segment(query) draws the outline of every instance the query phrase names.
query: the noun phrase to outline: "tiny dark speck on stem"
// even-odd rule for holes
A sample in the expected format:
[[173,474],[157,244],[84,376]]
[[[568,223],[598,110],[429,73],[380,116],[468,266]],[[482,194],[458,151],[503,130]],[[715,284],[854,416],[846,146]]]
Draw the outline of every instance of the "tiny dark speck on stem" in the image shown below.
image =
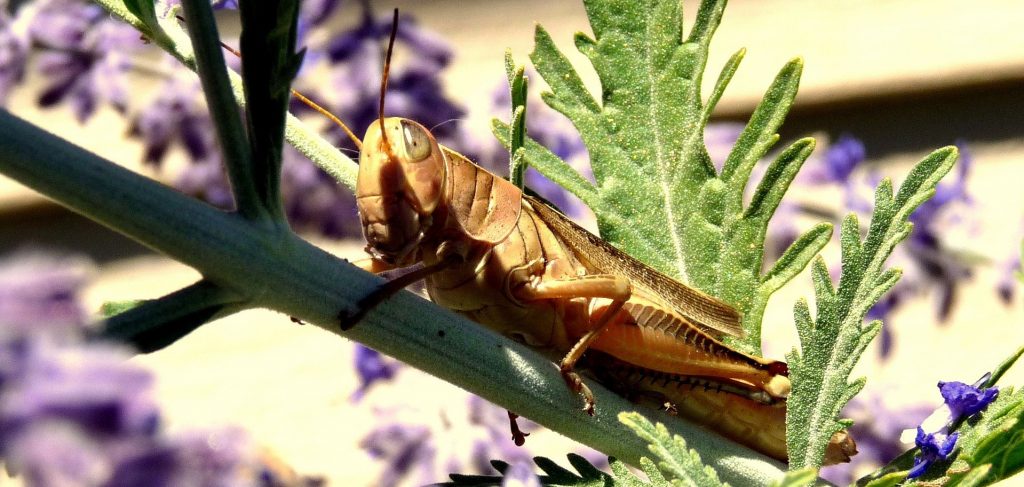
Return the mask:
[[446,334],[444,330],[438,330],[437,333],[438,337],[443,338],[444,338]]

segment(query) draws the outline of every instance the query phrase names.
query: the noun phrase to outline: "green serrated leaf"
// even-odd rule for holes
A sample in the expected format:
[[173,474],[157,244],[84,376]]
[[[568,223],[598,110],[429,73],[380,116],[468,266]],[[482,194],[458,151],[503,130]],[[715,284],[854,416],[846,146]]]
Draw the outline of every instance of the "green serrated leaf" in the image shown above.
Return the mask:
[[[773,291],[810,261],[803,254],[773,276],[773,288],[761,287],[764,240],[772,213],[814,144],[809,138],[798,142],[777,159],[760,185],[752,205],[742,207],[752,169],[778,139],[777,131],[792,103],[799,84],[802,62],[796,59],[785,66],[771,84],[720,174],[716,174],[703,141],[704,126],[746,51],[740,50],[726,63],[707,102],[702,99],[700,83],[705,69],[710,41],[721,20],[726,1],[705,0],[700,5],[693,28],[685,40],[680,3],[673,1],[632,2],[620,0],[589,0],[584,2],[594,35],[576,34],[575,47],[590,60],[601,81],[601,96],[589,93],[580,77],[543,27],[537,26],[531,61],[552,90],[541,97],[548,105],[567,116],[578,129],[590,155],[596,186],[588,183],[564,162],[527,138],[524,145],[524,160],[583,200],[595,212],[601,237],[669,276],[731,303],[742,315],[746,338],[730,343],[744,352],[760,352],[760,322],[764,304]],[[508,148],[512,143],[509,128],[496,122],[493,131]]]
[[991,387],[997,384],[1002,377],[1016,362],[1024,353],[1024,346],[1020,347],[1006,359],[994,368],[991,374],[986,382],[983,386],[983,388]]
[[864,484],[857,484],[866,487],[895,487],[904,481],[907,475],[906,472],[894,472],[874,479]]
[[106,339],[120,341],[131,345],[140,352],[147,353],[161,349],[182,338],[209,321],[215,316],[240,305],[241,299],[238,295],[206,280],[201,281],[158,299],[143,301],[112,316],[106,321],[104,329],[99,332],[99,337]]
[[525,67],[514,63],[510,49],[506,49],[505,56],[505,66],[510,90],[511,110],[510,126],[508,138],[509,142],[510,180],[521,189],[524,187],[523,179],[527,166],[525,157],[522,149],[526,132],[525,120],[527,100],[528,84],[525,75]]
[[966,472],[955,474],[950,476],[944,487],[979,487],[991,483],[987,479],[991,471],[991,465],[982,465],[977,467],[972,468]]
[[678,435],[672,436],[662,424],[653,425],[643,416],[638,413],[621,413],[619,417],[619,421],[631,428],[640,437],[650,443],[649,448],[658,460],[657,466],[664,475],[676,485],[685,485],[697,487],[711,487],[727,485],[722,483],[713,469],[701,462],[699,454],[687,447],[685,441]]
[[[581,456],[574,454],[568,454],[569,463],[578,470],[578,474],[561,466],[547,457],[535,457],[533,462],[546,474],[538,476],[542,485],[549,486],[572,487],[648,487],[652,485],[641,480],[631,473],[623,463],[613,458],[608,459],[615,476],[610,475],[598,469]],[[507,463],[499,461],[491,461],[492,465],[501,474],[496,476],[449,474],[450,482],[436,485],[451,486],[503,486],[504,476],[508,473],[509,467]]]
[[815,264],[814,279],[818,308],[813,323],[809,323],[806,302],[800,301],[793,307],[800,336],[800,348],[787,355],[793,387],[787,408],[787,444],[791,467],[819,467],[832,434],[845,425],[837,419],[840,410],[864,385],[863,378],[850,383],[849,376],[860,355],[880,330],[881,322],[862,324],[866,313],[897,280],[900,274],[885,269],[884,265],[895,244],[906,237],[909,214],[928,196],[934,193],[934,186],[952,167],[956,158],[956,148],[948,147],[930,154],[914,168],[894,199],[890,182],[883,181],[876,193],[875,206],[867,234],[862,241],[856,216],[850,214],[841,226],[842,270],[838,287],[833,293],[829,285],[824,264]]
[[147,300],[124,300],[120,301],[108,301],[103,303],[100,308],[100,314],[104,317],[108,318],[137,307],[147,302]]
[[149,28],[155,31],[159,29],[154,0],[125,0],[124,4],[126,8]]
[[[593,185],[571,166],[545,147],[526,136],[524,143],[523,152],[526,162],[557,184],[568,190],[578,197],[586,204],[592,208],[597,207],[599,195]],[[499,141],[506,147],[510,147],[510,126],[497,119],[492,119],[492,132]]]
[[280,173],[284,132],[291,82],[302,62],[304,51],[296,52],[298,0],[278,0],[258,2],[247,0],[239,3],[242,24],[240,44],[242,55],[242,77],[245,85],[246,117],[252,160],[252,176],[257,199],[272,217],[284,220],[280,197]]
[[783,478],[773,483],[771,487],[802,487],[810,485],[817,479],[818,470],[810,467],[801,469],[788,471]]

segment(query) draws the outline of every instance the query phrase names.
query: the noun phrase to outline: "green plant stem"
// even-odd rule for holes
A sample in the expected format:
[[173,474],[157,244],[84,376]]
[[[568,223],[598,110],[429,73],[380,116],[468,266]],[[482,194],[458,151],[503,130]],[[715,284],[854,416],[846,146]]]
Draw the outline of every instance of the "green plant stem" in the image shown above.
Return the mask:
[[[297,118],[289,114],[286,121],[285,140],[333,178],[354,191],[358,165],[319,135],[317,131],[308,127]],[[156,33],[130,12],[121,0],[94,0],[113,16],[133,26],[159,47],[176,58],[189,69],[196,70],[196,60],[194,51],[187,35],[181,28],[174,17],[161,19],[160,26],[162,31]],[[235,100],[239,105],[244,107],[244,94],[241,77],[233,71],[227,70],[228,77]]]
[[205,279],[160,298],[146,301],[107,319],[104,328],[97,338],[111,339],[130,344],[143,354],[161,349],[182,338],[202,325],[219,317],[228,315],[243,309],[247,303],[243,302],[241,296]]
[[[0,115],[0,172],[101,223],[199,270],[208,280],[243,297],[249,306],[273,309],[370,346],[576,440],[637,466],[648,445],[617,420],[618,414],[637,407],[590,380],[597,402],[597,416],[589,417],[581,411],[581,399],[568,391],[555,365],[546,357],[407,292],[400,293],[369,312],[363,322],[348,332],[340,333],[336,318],[341,310],[349,310],[381,280],[361,271],[287,231],[255,225],[235,214],[225,213],[98,157],[4,111]],[[765,485],[782,475],[783,465],[677,418],[646,409],[643,414],[653,422],[661,422],[698,449],[703,459],[718,471],[723,480],[738,485]]]
[[192,44],[195,48],[195,60],[203,91],[217,134],[238,212],[246,218],[255,219],[267,218],[282,213],[268,206],[279,206],[278,198],[263,202],[254,183],[255,177],[252,165],[252,154],[240,116],[238,105],[233,95],[211,6],[209,0],[182,0],[183,12]]

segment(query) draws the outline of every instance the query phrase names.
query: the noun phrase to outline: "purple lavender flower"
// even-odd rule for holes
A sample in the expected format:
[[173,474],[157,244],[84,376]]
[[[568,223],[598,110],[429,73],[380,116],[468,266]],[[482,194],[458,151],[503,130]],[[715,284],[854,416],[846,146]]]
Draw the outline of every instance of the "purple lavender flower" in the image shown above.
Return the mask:
[[1021,272],[1021,257],[1013,257],[1006,260],[1002,265],[1001,276],[995,288],[1000,299],[1003,303],[1008,305],[1012,303],[1014,298],[1019,281],[1019,276]]
[[0,7],[0,105],[5,104],[12,89],[24,79],[30,41],[28,34],[22,26],[17,24],[8,11],[8,6],[5,1]]
[[959,434],[955,432],[941,439],[933,433],[925,434],[922,428],[918,427],[915,442],[920,451],[914,460],[914,466],[908,473],[907,479],[913,479],[921,476],[935,462],[946,460],[955,447]]
[[992,387],[983,390],[971,385],[956,381],[950,382],[939,381],[938,385],[941,394],[952,415],[951,421],[972,416],[985,409],[998,395],[998,388]]
[[[452,49],[437,36],[422,29],[409,16],[400,16],[396,49],[412,53],[402,65],[393,64],[389,79],[389,88],[385,101],[385,113],[390,116],[401,116],[412,119],[433,130],[434,134],[443,145],[462,130],[458,123],[446,123],[463,117],[466,111],[445,96],[440,75],[450,62]],[[353,28],[336,35],[326,47],[339,98],[330,107],[357,130],[370,125],[378,116],[379,93],[381,72],[371,66],[382,66],[383,56],[381,45],[390,35],[391,16],[376,18],[366,6],[361,22]],[[340,130],[333,130],[332,135],[336,144],[347,149],[355,148]]]
[[33,43],[43,49],[38,62],[39,70],[50,82],[39,98],[40,105],[45,107],[69,100],[80,122],[90,117],[102,101],[110,104],[123,113],[127,107],[126,74],[133,67],[128,54],[142,45],[137,32],[130,26],[110,19],[98,5],[76,0],[49,0],[40,4],[30,21],[28,31]]
[[126,361],[131,356],[121,349],[98,345],[79,349],[36,344],[25,357],[20,376],[5,387],[0,405],[0,438],[14,438],[29,425],[46,420],[60,421],[73,424],[88,434],[112,437],[147,437],[155,432],[159,423],[159,413],[151,394],[153,378],[149,372]]
[[848,463],[827,467],[822,472],[822,477],[838,485],[848,485],[865,473],[887,464],[905,451],[907,447],[900,438],[902,432],[919,424],[928,416],[932,408],[924,404],[900,408],[891,408],[886,402],[883,395],[877,394],[864,397],[860,396],[856,397],[843,409],[841,416],[851,418],[855,422],[848,430],[857,441],[858,454]]
[[401,362],[386,358],[378,352],[360,344],[355,345],[355,368],[360,380],[360,386],[350,397],[351,401],[356,402],[360,401],[371,386],[376,382],[392,379],[397,371],[402,366]]
[[173,439],[159,434],[159,410],[153,398],[153,374],[128,361],[130,351],[110,344],[83,344],[85,317],[76,299],[86,268],[80,259],[54,259],[48,262],[37,254],[22,254],[0,263],[0,390],[0,457],[12,472],[17,472],[29,487],[60,485],[99,485],[117,487],[191,485],[216,486],[240,485],[273,486],[316,485],[311,479],[300,478],[262,453],[254,443],[238,429],[197,433]]
[[736,122],[714,122],[709,124],[705,127],[704,136],[705,144],[712,162],[718,172],[721,172],[723,166],[745,126],[744,124]]
[[934,196],[919,207],[910,215],[910,220],[914,225],[913,230],[905,245],[907,255],[911,258],[928,281],[938,283],[940,294],[937,315],[943,321],[947,318],[955,302],[958,285],[973,275],[970,268],[942,247],[942,234],[949,229],[939,227],[945,218],[944,212],[954,203],[971,204],[972,200],[967,192],[966,181],[973,163],[973,159],[962,141],[957,142],[961,155],[957,170],[957,179],[951,183],[942,183],[937,186]]
[[144,161],[158,166],[164,159],[172,146],[180,144],[192,161],[204,161],[219,156],[212,121],[201,98],[201,88],[197,78],[189,74],[182,73],[167,80],[152,103],[140,111],[131,123],[131,134],[142,139],[145,146]]
[[12,335],[20,336],[31,333],[44,333],[50,335],[77,335],[87,320],[87,315],[78,300],[78,294],[92,270],[92,264],[86,259],[74,257],[58,257],[38,252],[22,251],[6,257],[0,263],[0,341]]
[[[1024,266],[1022,266],[1022,257],[1021,252],[1024,247],[1020,243],[1020,236],[1018,236],[1018,240],[1015,245],[1015,249],[1012,255],[1003,261],[1001,268],[1001,274],[996,286],[996,290],[998,295],[1005,305],[1012,304],[1017,287],[1024,278]],[[1020,235],[1024,235],[1023,230]]]
[[360,446],[373,458],[385,461],[387,465],[377,483],[382,487],[393,487],[414,470],[420,470],[420,479],[428,482],[432,480],[432,463],[436,452],[431,444],[431,434],[429,429],[422,425],[388,424],[374,430],[360,442]]
[[55,422],[42,422],[28,427],[20,436],[1,452],[8,464],[17,467],[27,486],[93,485],[101,485],[106,481],[114,467],[111,460],[94,440],[72,425]]
[[510,465],[504,474],[502,483],[502,487],[540,487],[541,485],[539,478],[534,472],[531,463],[518,462]]
[[849,180],[851,174],[866,158],[866,149],[861,141],[847,134],[843,134],[835,142],[831,143],[825,155],[825,169],[828,180],[838,183],[844,183]]
[[[360,445],[372,457],[385,464],[376,485],[393,486],[410,478],[418,484],[435,482],[450,472],[466,472],[481,474],[496,474],[490,463],[490,459],[499,459],[511,463],[529,463],[532,457],[525,448],[515,446],[510,437],[507,412],[476,396],[465,396],[468,414],[465,420],[455,416],[456,405],[452,403],[442,411],[434,413],[420,409],[398,408],[378,411],[380,424],[361,441]],[[537,426],[525,421],[524,430],[535,430]],[[430,417],[440,420],[428,422]]]

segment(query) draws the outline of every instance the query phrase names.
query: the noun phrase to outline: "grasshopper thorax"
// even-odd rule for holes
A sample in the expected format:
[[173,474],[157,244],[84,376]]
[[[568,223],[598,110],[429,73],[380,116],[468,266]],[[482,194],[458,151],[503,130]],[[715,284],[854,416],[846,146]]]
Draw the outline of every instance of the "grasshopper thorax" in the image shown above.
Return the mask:
[[393,117],[374,122],[368,129],[363,139],[356,192],[358,207],[368,253],[385,262],[398,265],[408,265],[415,261],[415,250],[433,223],[432,215],[441,200],[445,173],[444,157],[434,137],[421,124],[402,118]]

